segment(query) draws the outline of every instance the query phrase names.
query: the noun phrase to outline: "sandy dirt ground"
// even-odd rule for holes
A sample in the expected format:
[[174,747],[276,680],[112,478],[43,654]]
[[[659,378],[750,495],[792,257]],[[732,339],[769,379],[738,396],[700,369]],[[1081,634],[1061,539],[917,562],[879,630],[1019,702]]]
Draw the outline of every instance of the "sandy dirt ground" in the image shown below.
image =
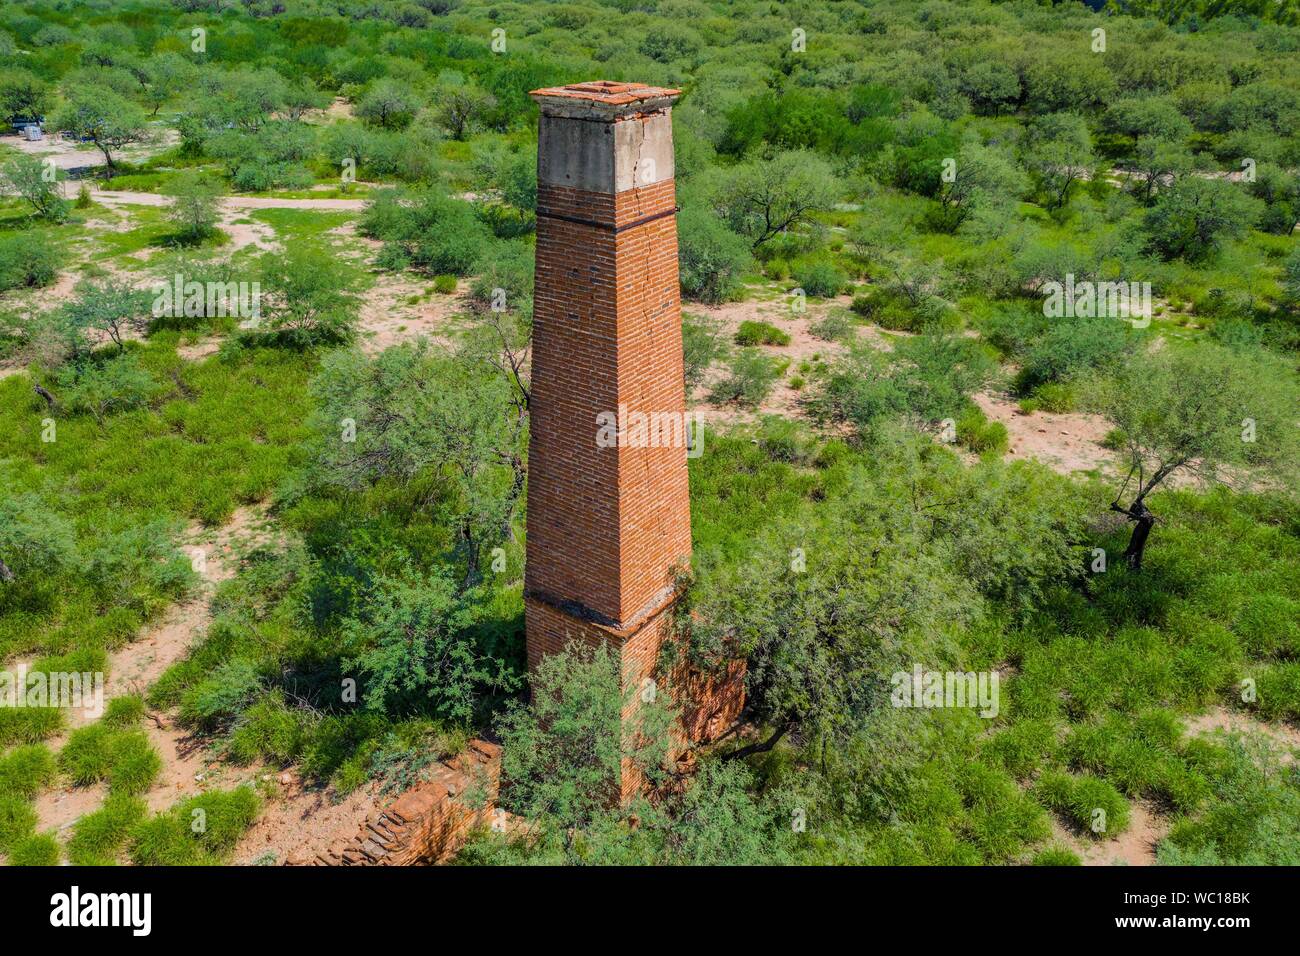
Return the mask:
[[[182,659],[204,632],[211,620],[209,603],[218,583],[235,575],[240,554],[249,547],[272,540],[262,507],[241,507],[220,530],[191,526],[184,537],[183,548],[189,553],[202,584],[190,598],[172,607],[159,621],[143,632],[138,639],[111,653],[105,691],[106,701],[126,693],[143,693],[172,664]],[[197,740],[176,725],[171,714],[149,713],[143,725],[163,761],[162,773],[144,798],[153,811],[163,810],[182,797],[198,793],[220,781],[224,787],[248,778],[252,770],[225,766]],[[77,818],[100,807],[108,787],[104,786],[57,788],[40,793],[35,802],[41,830],[54,830],[66,837]],[[56,752],[67,740],[68,732],[95,720],[82,709],[70,709],[67,714],[67,731],[46,742]]]
[[[1095,840],[1069,830],[1054,816],[1052,822],[1054,840],[1076,851],[1086,866],[1107,865],[1148,866],[1155,864],[1158,843],[1167,835],[1171,825],[1171,818],[1150,800],[1140,799],[1131,802],[1130,825],[1124,832],[1108,839]],[[1228,734],[1261,734],[1275,746],[1284,765],[1293,765],[1300,751],[1300,727],[1289,723],[1264,721],[1247,714],[1217,706],[1204,713],[1186,720],[1186,733],[1188,737]]]
[[973,399],[990,420],[1001,422],[1007,427],[1009,441],[1007,460],[1033,458],[1064,474],[1097,469],[1105,471],[1114,469],[1118,457],[1100,444],[1112,427],[1102,416],[1084,413],[1068,413],[1060,414],[1038,411],[1028,415],[1021,413],[1018,403],[1007,396],[985,392],[974,395]]
[[[42,159],[50,159],[57,168],[70,174],[83,174],[97,167],[106,166],[103,153],[91,145],[63,139],[57,133],[48,131],[44,139],[37,141],[28,141],[24,137],[14,134],[0,136],[0,144]],[[152,127],[149,141],[130,145],[120,150],[113,151],[115,163],[118,159],[137,164],[162,152],[179,142],[179,133],[173,128]]]
[[[375,354],[393,345],[422,335],[450,347],[449,327],[455,315],[468,312],[470,307],[463,299],[464,281],[454,294],[427,293],[431,280],[415,281],[404,275],[384,273],[378,276],[374,285],[364,293],[360,311],[359,331],[361,348],[368,354]],[[420,297],[416,302],[408,301],[413,297]]]

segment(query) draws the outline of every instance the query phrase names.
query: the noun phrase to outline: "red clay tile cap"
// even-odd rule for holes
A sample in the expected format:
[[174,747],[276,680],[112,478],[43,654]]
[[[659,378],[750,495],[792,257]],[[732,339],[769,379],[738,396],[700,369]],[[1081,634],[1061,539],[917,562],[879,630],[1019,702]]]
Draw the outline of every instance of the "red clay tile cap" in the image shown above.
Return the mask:
[[529,95],[539,103],[544,113],[551,115],[616,118],[637,113],[656,112],[670,106],[681,95],[679,90],[654,87],[642,84],[607,81],[591,81],[531,91]]

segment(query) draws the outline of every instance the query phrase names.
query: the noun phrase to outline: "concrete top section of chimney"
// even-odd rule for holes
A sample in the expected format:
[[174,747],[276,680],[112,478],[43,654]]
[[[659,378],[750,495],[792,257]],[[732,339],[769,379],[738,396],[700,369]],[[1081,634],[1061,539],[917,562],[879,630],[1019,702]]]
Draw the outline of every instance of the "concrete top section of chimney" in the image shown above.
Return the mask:
[[613,82],[601,80],[531,91],[529,95],[537,101],[543,115],[611,122],[668,109],[680,95],[680,90],[652,87],[642,84]]
[[634,84],[601,81],[540,90],[529,93],[540,104],[538,184],[610,195],[671,180],[674,176],[671,105],[680,92]]

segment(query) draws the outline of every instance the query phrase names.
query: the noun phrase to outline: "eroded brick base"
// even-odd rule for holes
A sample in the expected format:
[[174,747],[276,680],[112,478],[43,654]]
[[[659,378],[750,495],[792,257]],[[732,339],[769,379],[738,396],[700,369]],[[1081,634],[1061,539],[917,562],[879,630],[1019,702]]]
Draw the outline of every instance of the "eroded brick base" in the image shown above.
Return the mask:
[[374,813],[356,834],[343,837],[322,854],[290,854],[286,865],[401,866],[440,863],[452,858],[475,828],[492,824],[498,815],[495,805],[500,765],[500,749],[494,744],[475,739],[462,754],[436,765],[429,779],[412,787],[387,807]]

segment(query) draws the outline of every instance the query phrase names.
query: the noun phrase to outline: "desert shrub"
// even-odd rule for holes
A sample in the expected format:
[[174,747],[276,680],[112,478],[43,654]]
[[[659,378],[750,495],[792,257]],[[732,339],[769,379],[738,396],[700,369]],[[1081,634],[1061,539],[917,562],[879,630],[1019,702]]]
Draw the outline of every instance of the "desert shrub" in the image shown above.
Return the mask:
[[248,660],[236,658],[223,663],[208,677],[187,690],[180,699],[180,719],[186,724],[202,730],[212,730],[233,719],[253,700],[262,686],[262,680],[255,665]]
[[1003,423],[989,420],[978,407],[972,405],[956,419],[956,432],[958,442],[977,454],[989,453],[1000,456],[1007,450],[1009,443],[1007,428]]
[[57,393],[70,412],[92,415],[97,422],[103,423],[109,416],[141,408],[159,394],[160,385],[133,352],[109,356],[97,355],[82,363],[64,366],[57,374]]
[[808,400],[809,411],[815,420],[824,425],[850,425],[861,439],[867,439],[876,434],[882,424],[903,412],[907,401],[906,393],[897,381],[889,359],[881,351],[861,343],[832,364],[827,374]]
[[[498,242],[480,264],[480,272],[471,285],[470,296],[477,303],[486,308],[498,309],[503,306],[508,309],[522,310],[527,315],[531,315],[531,306],[534,289],[534,255],[531,247],[521,242]],[[500,297],[504,292],[504,302]]]
[[702,206],[686,206],[679,215],[679,278],[682,295],[688,299],[715,304],[735,298],[741,289],[741,277],[752,265],[749,243],[731,230]]
[[1128,827],[1129,809],[1127,801],[1108,781],[1091,776],[1074,776],[1056,771],[1047,771],[1034,784],[1034,794],[1043,806],[1063,816],[1077,830],[1099,839],[1122,832]]
[[30,835],[15,842],[9,851],[7,863],[11,866],[55,866],[59,864],[61,853],[59,844],[53,833],[43,833]]
[[1091,319],[1062,319],[1051,325],[1041,337],[1025,351],[1023,366],[1016,379],[1015,386],[1019,394],[1026,395],[1046,383],[1069,381],[1085,373],[1107,370],[1116,366],[1135,347],[1135,337],[1125,323],[1109,318]]
[[853,311],[883,328],[890,330],[916,333],[947,329],[958,323],[953,311],[941,298],[921,288],[910,288],[896,282],[886,286],[874,285],[855,296],[850,307]]
[[721,320],[710,316],[697,316],[685,314],[683,318],[682,331],[686,385],[689,390],[700,385],[712,364],[726,356],[728,348]]
[[96,866],[113,865],[126,846],[132,830],[144,819],[148,811],[145,802],[137,797],[111,792],[99,809],[83,816],[75,822],[67,847],[69,862],[75,866]]
[[836,342],[848,340],[853,336],[856,326],[851,314],[840,308],[831,308],[824,317],[811,325],[808,330],[814,337],[827,342]]
[[251,334],[299,348],[347,342],[353,335],[358,312],[358,300],[351,290],[351,276],[333,255],[307,245],[293,244],[284,253],[265,253],[260,261],[262,300],[260,325]]
[[1052,413],[1067,413],[1075,410],[1078,402],[1076,390],[1072,383],[1062,382],[1044,382],[1034,389],[1031,401],[1035,410],[1040,410]]
[[58,248],[48,236],[39,232],[27,232],[22,234],[0,237],[0,292],[16,288],[34,288],[46,286],[54,282],[62,265],[63,257]]
[[434,190],[420,190],[408,194],[389,189],[379,192],[363,214],[360,225],[362,233],[385,242],[379,261],[383,267],[393,269],[410,267],[433,274],[470,275],[489,250],[492,238],[489,230],[475,215],[471,205]]
[[181,801],[168,810],[137,825],[131,830],[131,860],[138,865],[196,865],[220,863],[228,856],[241,836],[255,820],[260,809],[260,800],[250,787],[242,787],[229,791],[213,791]]
[[809,296],[828,298],[838,295],[847,283],[847,277],[832,263],[823,259],[816,259],[797,266],[793,271],[793,278],[797,285]]
[[455,293],[458,286],[458,280],[456,276],[446,275],[437,275],[434,281],[434,289],[437,293],[447,295]]
[[714,403],[732,403],[751,408],[759,406],[768,395],[781,374],[777,362],[756,347],[738,349],[728,361],[726,374],[712,388],[709,398]]
[[740,324],[733,340],[740,346],[754,346],[761,345],[784,346],[790,344],[791,336],[783,330],[769,322],[750,320],[744,320]]
[[40,744],[30,744],[17,747],[0,759],[0,795],[17,797],[30,800],[53,782],[57,774],[57,767],[53,755],[48,748]]
[[998,308],[982,320],[980,327],[983,338],[1007,359],[1018,359],[1025,355],[1050,326],[1051,322],[1043,313],[1041,309],[1030,306],[1006,305]]
[[896,378],[907,397],[908,409],[921,420],[929,422],[958,415],[966,405],[969,395],[983,387],[994,374],[996,363],[988,353],[987,347],[976,341],[962,336],[942,334],[922,334],[898,342],[892,357],[897,365]]
[[229,746],[232,756],[240,762],[247,763],[261,757],[279,764],[286,764],[299,756],[307,738],[305,719],[303,713],[287,707],[282,692],[276,691],[258,701],[241,714],[231,733]]

